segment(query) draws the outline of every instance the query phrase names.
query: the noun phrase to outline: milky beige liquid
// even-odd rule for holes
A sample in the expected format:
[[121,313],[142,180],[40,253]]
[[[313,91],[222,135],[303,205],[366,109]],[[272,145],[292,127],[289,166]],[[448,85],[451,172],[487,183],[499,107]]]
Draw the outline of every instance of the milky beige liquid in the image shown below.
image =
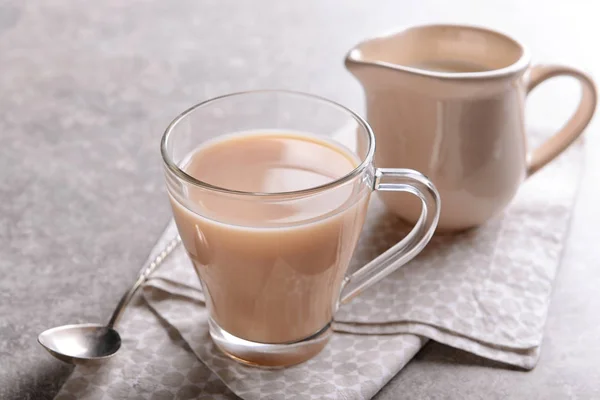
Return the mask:
[[[277,201],[245,196],[231,196],[190,186],[182,197],[170,196],[174,215],[185,246],[203,283],[212,317],[220,327],[233,335],[250,341],[266,343],[286,343],[304,339],[324,328],[331,320],[343,278],[364,221],[370,190],[359,177],[345,185],[313,196]],[[232,135],[207,143],[192,153],[182,167],[189,175],[212,185],[245,192],[288,192],[319,186],[335,180],[351,172],[359,162],[356,156],[348,150],[310,135],[282,132],[265,132]]]
[[432,60],[411,65],[411,67],[436,72],[462,73],[481,72],[489,71],[490,69],[482,65],[469,61],[443,60]]

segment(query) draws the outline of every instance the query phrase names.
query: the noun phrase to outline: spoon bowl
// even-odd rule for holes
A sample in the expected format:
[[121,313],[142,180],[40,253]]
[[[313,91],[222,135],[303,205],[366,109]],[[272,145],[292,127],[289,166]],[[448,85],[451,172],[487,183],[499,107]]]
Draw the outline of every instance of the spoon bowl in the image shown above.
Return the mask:
[[49,353],[65,362],[76,364],[84,362],[103,360],[112,356],[118,351],[121,346],[121,337],[117,331],[102,324],[80,324],[78,325],[67,325],[49,329],[41,333],[38,337],[38,341]]

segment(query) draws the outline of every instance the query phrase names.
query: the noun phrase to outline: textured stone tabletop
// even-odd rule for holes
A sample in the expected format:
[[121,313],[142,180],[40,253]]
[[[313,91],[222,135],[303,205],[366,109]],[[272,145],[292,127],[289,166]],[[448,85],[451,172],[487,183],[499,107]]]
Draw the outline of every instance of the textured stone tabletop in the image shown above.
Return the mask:
[[[37,333],[54,325],[106,319],[170,217],[163,185],[158,144],[164,126],[180,111],[197,102],[226,92],[260,88],[286,88],[318,93],[362,112],[363,94],[357,82],[343,69],[344,52],[362,38],[401,25],[425,22],[467,22],[494,27],[510,33],[529,45],[536,61],[572,64],[600,77],[600,55],[596,41],[600,38],[599,7],[589,0],[554,1],[384,0],[324,0],[284,1],[186,0],[171,2],[155,0],[47,1],[0,0],[0,399],[51,399],[68,375],[71,367],[52,359],[36,342]],[[533,372],[518,372],[432,342],[376,396],[381,399],[451,398],[572,399],[600,398],[600,312],[600,248],[596,240],[600,217],[600,139],[595,122],[586,133],[586,170],[551,306],[540,363]],[[573,108],[579,91],[568,79],[545,84],[531,96],[528,109],[528,126],[551,133]]]

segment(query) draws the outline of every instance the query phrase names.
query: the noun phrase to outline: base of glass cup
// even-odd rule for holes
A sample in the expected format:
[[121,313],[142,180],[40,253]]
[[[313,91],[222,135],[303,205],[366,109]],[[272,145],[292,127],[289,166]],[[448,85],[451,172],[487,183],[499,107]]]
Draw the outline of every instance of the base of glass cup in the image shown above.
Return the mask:
[[310,359],[315,356],[323,349],[330,339],[333,332],[330,323],[318,332],[302,340],[290,343],[274,344],[269,344],[249,341],[235,336],[222,329],[212,318],[209,318],[209,331],[213,341],[218,348],[225,354],[231,358],[241,363],[255,367],[270,368],[281,368],[301,363]]

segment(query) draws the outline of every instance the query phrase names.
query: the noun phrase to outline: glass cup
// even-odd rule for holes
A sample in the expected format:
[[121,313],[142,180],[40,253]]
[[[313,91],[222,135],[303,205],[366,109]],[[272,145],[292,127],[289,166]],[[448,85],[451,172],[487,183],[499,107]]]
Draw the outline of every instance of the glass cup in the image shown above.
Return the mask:
[[[256,91],[226,95],[198,104],[177,117],[162,136],[161,147],[168,193],[176,223],[185,248],[200,278],[209,314],[209,330],[214,343],[227,355],[246,364],[267,367],[283,367],[308,360],[322,350],[332,334],[331,324],[336,310],[366,289],[416,256],[432,238],[440,213],[440,198],[434,185],[419,172],[407,169],[377,169],[373,164],[375,137],[367,122],[346,107],[316,96],[288,91]],[[185,166],[194,150],[221,136],[241,132],[292,132],[309,134],[355,156],[355,169],[340,178],[313,188],[277,193],[254,193],[231,190],[201,181],[186,172]],[[353,274],[347,276],[347,270],[364,221],[370,196],[373,191],[410,192],[422,201],[422,212],[415,226],[404,239]],[[245,221],[245,214],[253,216]]]

